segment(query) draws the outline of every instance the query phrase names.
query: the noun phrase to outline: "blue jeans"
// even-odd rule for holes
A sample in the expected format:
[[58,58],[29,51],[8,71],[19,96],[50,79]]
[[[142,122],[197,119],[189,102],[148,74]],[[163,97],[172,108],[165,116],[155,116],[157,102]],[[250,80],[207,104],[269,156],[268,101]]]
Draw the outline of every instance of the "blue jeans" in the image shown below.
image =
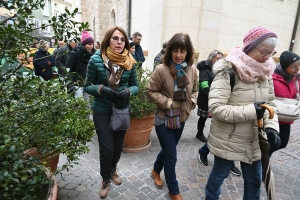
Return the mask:
[[176,145],[177,145],[182,134],[185,123],[183,121],[181,124],[181,128],[179,129],[169,129],[165,127],[165,123],[158,126],[155,126],[156,132],[162,149],[157,156],[156,160],[154,164],[154,172],[159,173],[164,169],[165,178],[169,191],[172,195],[176,195],[180,193],[179,190],[178,183],[176,179],[175,167],[177,160],[177,156]]
[[[262,176],[262,169],[261,160],[253,162],[252,164],[241,162],[241,165],[244,182],[244,195],[243,200],[260,200],[260,191]],[[220,188],[225,178],[228,177],[231,167],[234,161],[227,160],[214,156],[214,165],[209,177],[205,190],[206,196],[206,200],[219,200]]]
[[210,153],[206,142],[199,150],[199,154],[201,151],[201,154],[206,155],[206,156]]

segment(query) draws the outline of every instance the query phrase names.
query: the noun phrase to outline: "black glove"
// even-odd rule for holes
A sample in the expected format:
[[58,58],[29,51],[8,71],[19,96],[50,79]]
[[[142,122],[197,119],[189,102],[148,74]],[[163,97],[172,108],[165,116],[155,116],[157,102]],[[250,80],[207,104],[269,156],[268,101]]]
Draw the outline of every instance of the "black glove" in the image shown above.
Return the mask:
[[260,101],[262,102],[258,102],[254,103],[254,104],[256,111],[257,118],[258,120],[263,118],[265,110],[266,109],[259,106],[260,105],[265,103],[265,101]]
[[112,101],[113,102],[117,101],[116,100],[116,98],[117,92],[109,87],[103,85],[100,91],[100,93],[106,95],[108,99]]
[[270,149],[272,149],[272,147],[277,150],[277,148],[278,150],[281,144],[281,140],[277,131],[271,128],[266,128],[265,131],[267,135],[268,141],[270,144]]
[[121,100],[124,100],[129,98],[130,96],[130,91],[127,89],[123,89],[125,90],[121,90],[121,91],[117,93],[117,98]]

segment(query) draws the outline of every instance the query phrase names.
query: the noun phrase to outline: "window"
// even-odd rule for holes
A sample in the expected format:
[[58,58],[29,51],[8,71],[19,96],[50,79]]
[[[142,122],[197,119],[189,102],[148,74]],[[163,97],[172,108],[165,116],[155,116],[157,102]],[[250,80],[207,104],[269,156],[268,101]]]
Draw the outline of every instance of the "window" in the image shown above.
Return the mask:
[[59,15],[59,11],[54,10],[54,16],[57,18]]
[[40,30],[41,24],[41,20],[39,19],[35,19],[35,28],[36,26],[37,30]]

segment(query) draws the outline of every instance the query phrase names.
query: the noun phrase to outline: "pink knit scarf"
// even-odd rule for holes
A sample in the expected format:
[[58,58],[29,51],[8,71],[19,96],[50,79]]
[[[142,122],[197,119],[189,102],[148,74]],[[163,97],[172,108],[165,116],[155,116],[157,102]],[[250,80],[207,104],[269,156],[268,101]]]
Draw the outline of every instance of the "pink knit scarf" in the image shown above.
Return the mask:
[[259,79],[267,79],[271,78],[272,74],[273,73],[276,66],[275,61],[271,58],[270,58],[266,61],[264,63],[260,63],[253,59],[243,52],[241,47],[236,47],[238,48],[233,48],[226,57],[226,60],[232,63],[234,66],[240,78],[243,82],[250,83],[256,82]]

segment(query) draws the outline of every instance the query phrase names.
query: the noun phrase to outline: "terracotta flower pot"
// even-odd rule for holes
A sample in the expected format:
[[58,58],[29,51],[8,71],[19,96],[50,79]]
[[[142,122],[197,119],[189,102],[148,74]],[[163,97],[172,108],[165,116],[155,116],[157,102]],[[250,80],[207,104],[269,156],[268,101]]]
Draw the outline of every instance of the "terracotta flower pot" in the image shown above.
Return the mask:
[[[42,160],[44,160],[48,163],[45,166],[50,168],[52,173],[54,173],[56,171],[58,162],[59,162],[59,154],[56,154],[55,150],[54,152],[40,158]],[[35,147],[24,151],[24,154],[27,155],[36,156],[40,156],[40,151],[39,153],[38,148]]]
[[151,115],[140,119],[131,119],[130,122],[130,127],[127,131],[124,139],[123,152],[139,152],[144,151],[149,149],[151,145],[150,135],[154,124],[154,114]]
[[52,184],[50,185],[48,185],[47,190],[46,189],[45,194],[41,194],[45,196],[45,200],[55,200],[57,199],[58,191],[58,185],[55,177],[49,170],[48,168],[46,174],[47,176],[51,176]]

